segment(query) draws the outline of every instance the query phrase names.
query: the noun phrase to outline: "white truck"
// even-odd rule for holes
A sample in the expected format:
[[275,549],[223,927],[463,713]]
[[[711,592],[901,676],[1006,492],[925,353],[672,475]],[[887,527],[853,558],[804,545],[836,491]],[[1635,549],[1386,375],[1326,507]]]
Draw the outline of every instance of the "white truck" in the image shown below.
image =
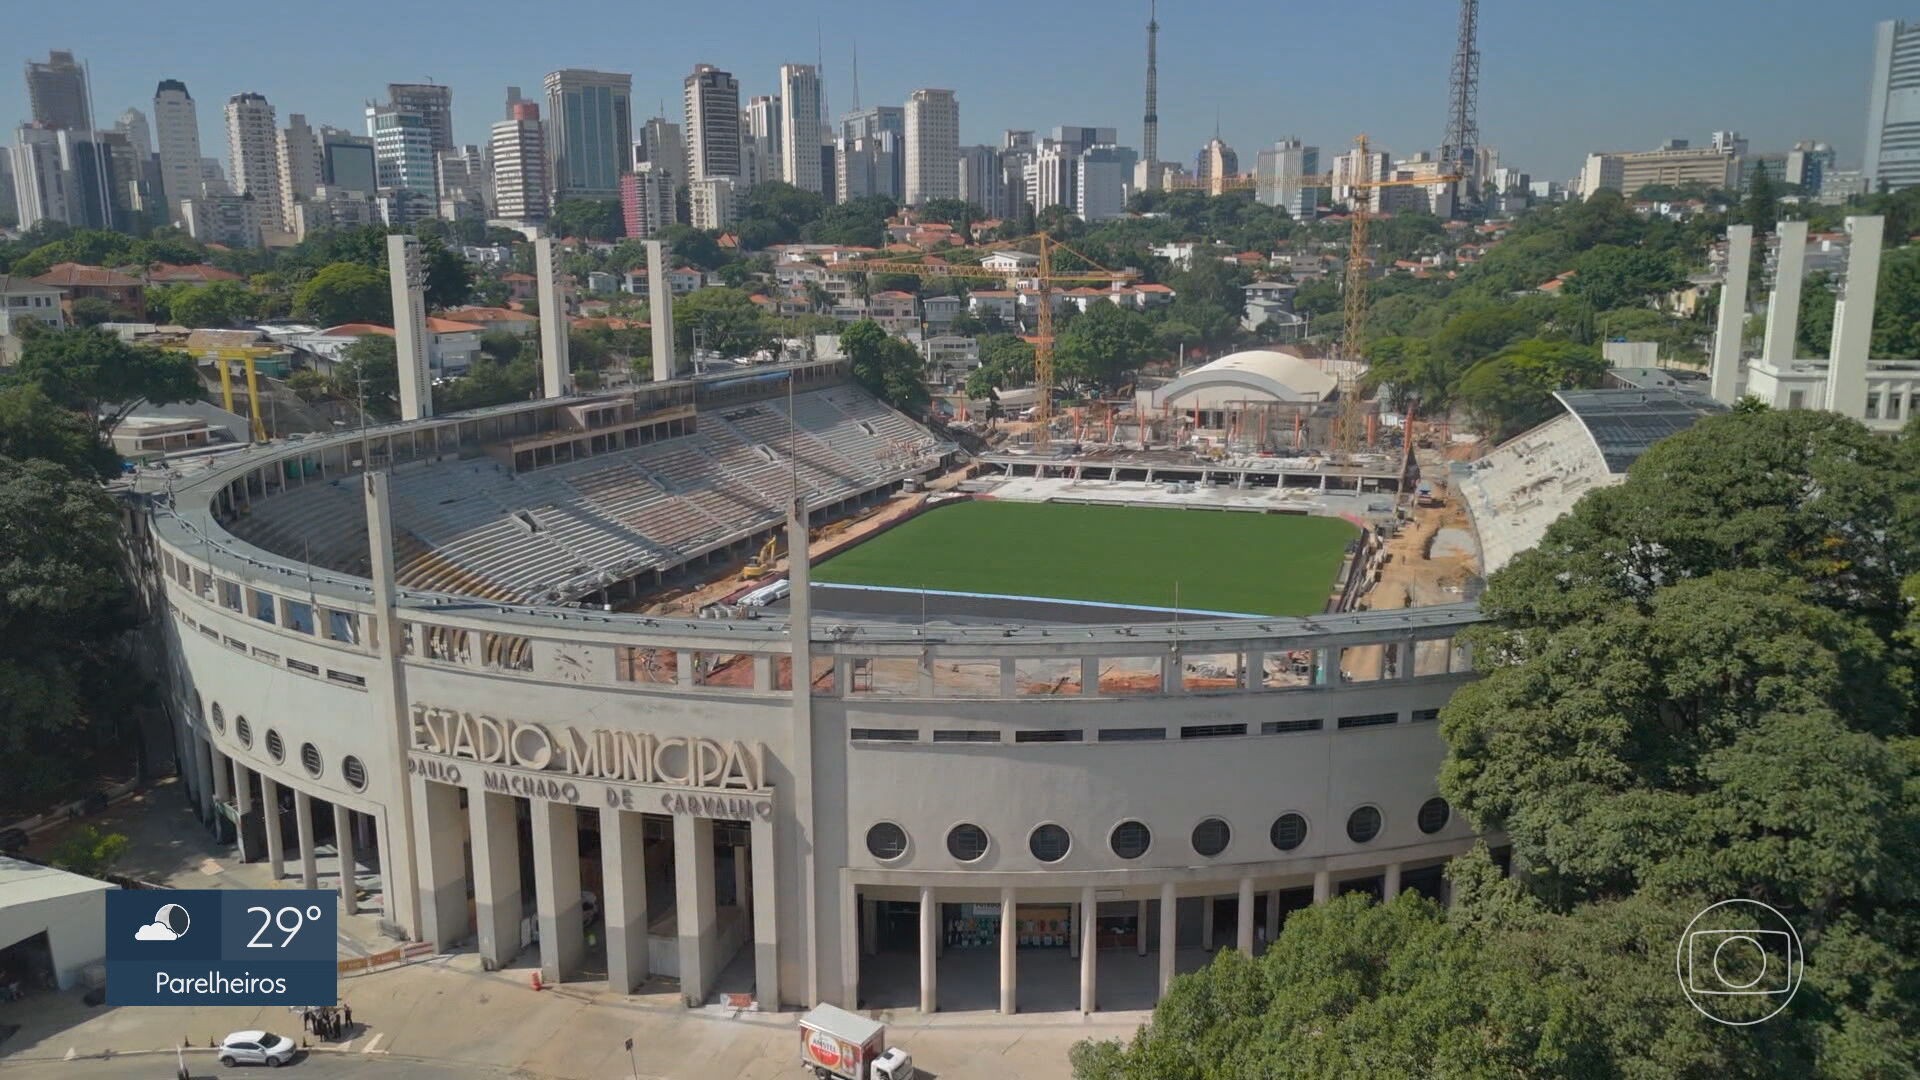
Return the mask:
[[801,1064],[820,1080],[914,1080],[915,1070],[909,1055],[896,1047],[885,1048],[885,1028],[881,1023],[830,1005],[820,1004],[799,1019]]

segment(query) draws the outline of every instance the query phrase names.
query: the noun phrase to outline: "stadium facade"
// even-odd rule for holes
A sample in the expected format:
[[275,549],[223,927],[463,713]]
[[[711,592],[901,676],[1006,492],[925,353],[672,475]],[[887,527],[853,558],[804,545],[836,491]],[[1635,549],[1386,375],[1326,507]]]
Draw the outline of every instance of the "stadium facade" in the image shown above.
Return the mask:
[[653,975],[675,975],[689,1004],[725,991],[751,995],[763,1008],[863,1001],[862,982],[918,968],[920,1007],[937,1008],[957,951],[980,953],[973,971],[996,971],[999,1008],[1015,1011],[1020,965],[1071,954],[1084,1010],[1101,1007],[1104,957],[1171,981],[1177,946],[1252,946],[1289,911],[1347,890],[1444,892],[1440,869],[1477,839],[1437,795],[1439,707],[1473,674],[1457,635],[1478,619],[1471,604],[1286,618],[1102,626],[943,624],[823,617],[812,611],[805,560],[795,565],[792,610],[754,618],[672,620],[615,611],[627,596],[731,564],[772,536],[876,501],[947,464],[954,449],[851,384],[844,363],[807,363],[664,381],[619,394],[557,398],[250,448],[178,477],[142,514],[138,549],[161,603],[176,747],[187,788],[205,818],[233,821],[242,849],[286,879],[313,887],[330,844],[379,873],[382,917],[401,933],[446,949],[470,941],[490,965],[510,965],[532,942],[547,980],[598,977],[627,992]]

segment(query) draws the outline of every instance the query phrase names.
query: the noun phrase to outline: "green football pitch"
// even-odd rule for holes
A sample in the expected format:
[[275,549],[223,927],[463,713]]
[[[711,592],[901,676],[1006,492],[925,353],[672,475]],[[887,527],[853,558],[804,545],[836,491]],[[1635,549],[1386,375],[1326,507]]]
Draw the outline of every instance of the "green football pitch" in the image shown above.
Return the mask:
[[1170,608],[1186,610],[1300,616],[1322,612],[1347,545],[1359,534],[1354,524],[1330,517],[996,501],[969,501],[935,509],[833,557],[815,569],[816,582],[1051,598]]

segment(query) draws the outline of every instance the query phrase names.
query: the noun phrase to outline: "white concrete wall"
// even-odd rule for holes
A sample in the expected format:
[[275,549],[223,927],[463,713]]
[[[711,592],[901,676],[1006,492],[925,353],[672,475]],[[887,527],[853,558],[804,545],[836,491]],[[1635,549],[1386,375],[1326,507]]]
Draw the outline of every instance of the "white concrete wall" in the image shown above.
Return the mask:
[[72,988],[80,979],[87,965],[104,961],[106,954],[105,921],[105,896],[114,886],[98,882],[98,889],[41,900],[0,906],[0,946],[8,946],[43,932],[47,934],[58,986],[63,990]]

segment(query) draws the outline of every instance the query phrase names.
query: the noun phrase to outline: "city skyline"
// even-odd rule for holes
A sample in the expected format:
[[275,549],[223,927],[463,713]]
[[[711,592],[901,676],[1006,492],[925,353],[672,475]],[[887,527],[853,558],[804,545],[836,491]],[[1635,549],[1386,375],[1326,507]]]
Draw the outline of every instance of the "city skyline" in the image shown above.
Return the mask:
[[[351,16],[335,20],[302,47],[305,56],[353,56],[354,70],[293,68],[271,52],[240,47],[240,21],[218,18],[228,0],[214,0],[198,47],[173,54],[144,47],[131,22],[89,13],[41,10],[18,28],[24,60],[67,49],[90,68],[95,116],[148,107],[160,79],[182,79],[199,102],[202,145],[223,144],[222,117],[204,104],[256,91],[283,113],[301,112],[317,124],[350,126],[390,82],[438,82],[452,87],[455,142],[484,142],[506,85],[538,85],[545,72],[571,67],[634,72],[634,123],[660,111],[677,119],[680,81],[696,62],[713,63],[739,78],[742,96],[777,93],[779,64],[822,61],[829,123],[851,110],[852,51],[863,43],[862,102],[902,104],[915,88],[951,87],[962,104],[960,143],[993,143],[1002,129],[1084,124],[1116,127],[1122,145],[1141,147],[1147,4],[1132,18],[1117,8],[1097,24],[1021,22],[1022,34],[995,42],[994,70],[1047,63],[1062,74],[1042,101],[1024,92],[1035,81],[995,79],[961,57],[930,62],[912,46],[924,37],[914,24],[877,21],[856,5],[824,1],[807,9],[749,3],[752,17],[728,21],[729,38],[688,27],[650,29],[644,64],[619,33],[584,35],[579,45],[531,51],[490,31],[487,18],[436,25],[423,15],[400,18],[401,32],[365,41]],[[1537,176],[1570,178],[1590,151],[1652,148],[1668,137],[1702,139],[1709,130],[1737,128],[1759,149],[1784,149],[1800,138],[1836,145],[1842,165],[1858,164],[1863,148],[1874,22],[1919,14],[1879,0],[1840,0],[1828,10],[1826,35],[1810,38],[1787,12],[1752,11],[1726,0],[1673,9],[1643,0],[1626,0],[1602,13],[1536,22],[1489,5],[1482,28],[1482,141]],[[1302,24],[1277,10],[1253,7],[1159,8],[1160,157],[1189,160],[1218,127],[1244,158],[1288,135],[1334,150],[1362,130],[1399,155],[1436,147],[1442,137],[1453,8],[1370,0],[1347,9],[1346,27]],[[23,79],[0,80],[0,117],[17,124],[31,115]],[[1799,78],[1775,81],[1754,58],[1791,41]],[[1349,86],[1341,48],[1369,49],[1377,78]],[[1264,70],[1223,51],[1217,42],[1275,41],[1259,53]],[[621,16],[612,4],[588,3],[577,12],[582,22]],[[419,34],[435,35],[432,61],[406,46]],[[1628,47],[1639,62],[1630,76],[1609,59]],[[346,0],[341,13],[376,8],[366,0]]]

